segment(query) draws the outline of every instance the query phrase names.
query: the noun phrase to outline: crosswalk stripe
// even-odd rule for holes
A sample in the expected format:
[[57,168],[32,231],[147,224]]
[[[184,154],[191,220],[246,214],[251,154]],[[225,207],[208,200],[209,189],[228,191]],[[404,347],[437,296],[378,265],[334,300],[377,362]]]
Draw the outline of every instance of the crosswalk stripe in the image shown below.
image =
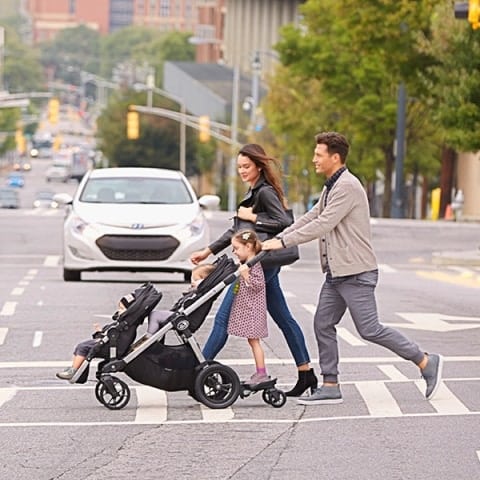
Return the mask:
[[398,368],[393,365],[377,365],[377,368],[385,374],[390,380],[399,381],[409,381],[408,377],[405,376]]
[[338,336],[348,343],[353,346],[367,346],[367,344],[353,334],[347,329],[344,327],[339,327],[338,326],[337,331]]
[[149,386],[137,386],[135,390],[137,398],[137,408],[135,420],[135,423],[149,424],[150,423],[155,424],[166,421],[167,417],[167,399],[166,392]]
[[61,256],[52,255],[50,255],[45,258],[43,265],[49,267],[55,267],[59,265],[60,257]]
[[3,327],[1,328],[0,329],[0,345],[3,345],[4,342],[7,334],[8,332],[8,328]]
[[9,316],[14,315],[17,304],[17,302],[16,302],[9,301],[5,302],[3,307],[1,311],[0,312],[0,316]]
[[16,394],[16,389],[12,388],[3,388],[1,389],[0,390],[0,407],[13,398]]
[[224,409],[211,409],[202,404],[200,406],[203,420],[210,423],[219,423],[228,421],[234,418],[234,412],[232,408],[228,407]]
[[374,416],[389,417],[394,417],[401,416],[402,412],[399,407],[393,396],[383,382],[373,381],[366,381],[355,385],[361,395],[365,403],[370,414]]
[[[441,414],[446,414],[450,415],[455,414],[461,414],[468,413],[469,409],[457,398],[445,384],[444,382],[441,382],[434,397],[430,402],[437,412]],[[425,390],[425,382],[417,380],[415,383],[418,389],[424,394]]]

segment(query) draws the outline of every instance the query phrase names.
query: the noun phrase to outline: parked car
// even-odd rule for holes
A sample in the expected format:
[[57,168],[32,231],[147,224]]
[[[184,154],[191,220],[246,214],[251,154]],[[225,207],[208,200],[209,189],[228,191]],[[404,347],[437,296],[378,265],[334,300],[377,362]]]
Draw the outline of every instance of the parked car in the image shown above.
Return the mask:
[[24,178],[22,174],[12,172],[12,173],[8,174],[6,182],[7,186],[12,187],[18,188],[22,188],[23,187],[25,183]]
[[191,185],[180,171],[150,168],[106,168],[88,171],[81,181],[73,197],[64,193],[53,196],[56,202],[70,206],[64,223],[63,274],[64,281],[80,281],[82,271],[159,271],[184,273],[185,282],[190,280],[192,265],[189,259],[191,253],[207,245],[209,240],[209,232],[203,209],[219,207],[220,198],[214,195],[205,195],[198,200]]
[[26,172],[30,171],[32,167],[30,162],[26,161],[18,161],[14,163],[13,168],[16,171],[26,171]]
[[0,188],[0,208],[5,208],[16,209],[20,207],[20,203],[19,198],[18,191],[11,188]]
[[33,205],[34,208],[58,208],[58,203],[54,199],[55,192],[48,190],[44,190],[40,191],[37,191],[34,198]]

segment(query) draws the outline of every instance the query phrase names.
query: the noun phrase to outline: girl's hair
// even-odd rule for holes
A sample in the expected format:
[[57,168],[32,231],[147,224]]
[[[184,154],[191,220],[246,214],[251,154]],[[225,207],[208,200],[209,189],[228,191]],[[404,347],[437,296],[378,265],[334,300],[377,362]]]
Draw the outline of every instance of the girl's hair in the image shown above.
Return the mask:
[[272,157],[269,157],[261,146],[257,144],[247,144],[241,148],[238,155],[243,155],[249,158],[263,173],[266,180],[275,190],[284,208],[288,208],[281,182],[281,169],[278,160]]
[[256,255],[262,250],[262,246],[260,241],[256,233],[252,230],[244,229],[246,230],[241,230],[237,232],[232,236],[232,240],[234,240],[244,245],[250,244],[253,248]]

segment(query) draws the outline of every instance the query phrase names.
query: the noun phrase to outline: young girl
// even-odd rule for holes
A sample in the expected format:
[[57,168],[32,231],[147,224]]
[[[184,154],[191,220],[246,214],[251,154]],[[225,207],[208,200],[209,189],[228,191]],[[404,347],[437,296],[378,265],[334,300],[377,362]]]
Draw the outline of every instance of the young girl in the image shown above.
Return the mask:
[[233,252],[242,264],[239,268],[240,276],[234,289],[234,298],[228,324],[228,334],[246,338],[252,350],[256,366],[256,371],[251,377],[248,383],[251,386],[255,386],[270,379],[266,371],[263,349],[259,340],[268,336],[267,321],[267,313],[265,283],[264,273],[261,264],[257,263],[250,268],[245,264],[261,251],[261,245],[254,231],[248,230],[242,230],[233,235],[231,241]]

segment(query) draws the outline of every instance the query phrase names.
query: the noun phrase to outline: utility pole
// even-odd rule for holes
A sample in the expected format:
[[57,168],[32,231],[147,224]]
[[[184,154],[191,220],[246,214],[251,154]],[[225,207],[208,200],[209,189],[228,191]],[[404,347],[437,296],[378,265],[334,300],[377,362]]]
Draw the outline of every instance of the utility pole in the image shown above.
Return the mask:
[[238,147],[238,114],[239,92],[240,72],[239,65],[235,64],[233,71],[232,104],[232,115],[231,136],[232,140],[231,147],[231,155],[229,168],[228,201],[228,211],[232,212],[236,210],[236,179],[237,175],[236,168],[236,151]]
[[405,137],[406,107],[406,90],[405,85],[402,81],[398,88],[397,113],[395,160],[395,186],[392,205],[391,206],[391,214],[392,218],[405,218],[404,173]]

